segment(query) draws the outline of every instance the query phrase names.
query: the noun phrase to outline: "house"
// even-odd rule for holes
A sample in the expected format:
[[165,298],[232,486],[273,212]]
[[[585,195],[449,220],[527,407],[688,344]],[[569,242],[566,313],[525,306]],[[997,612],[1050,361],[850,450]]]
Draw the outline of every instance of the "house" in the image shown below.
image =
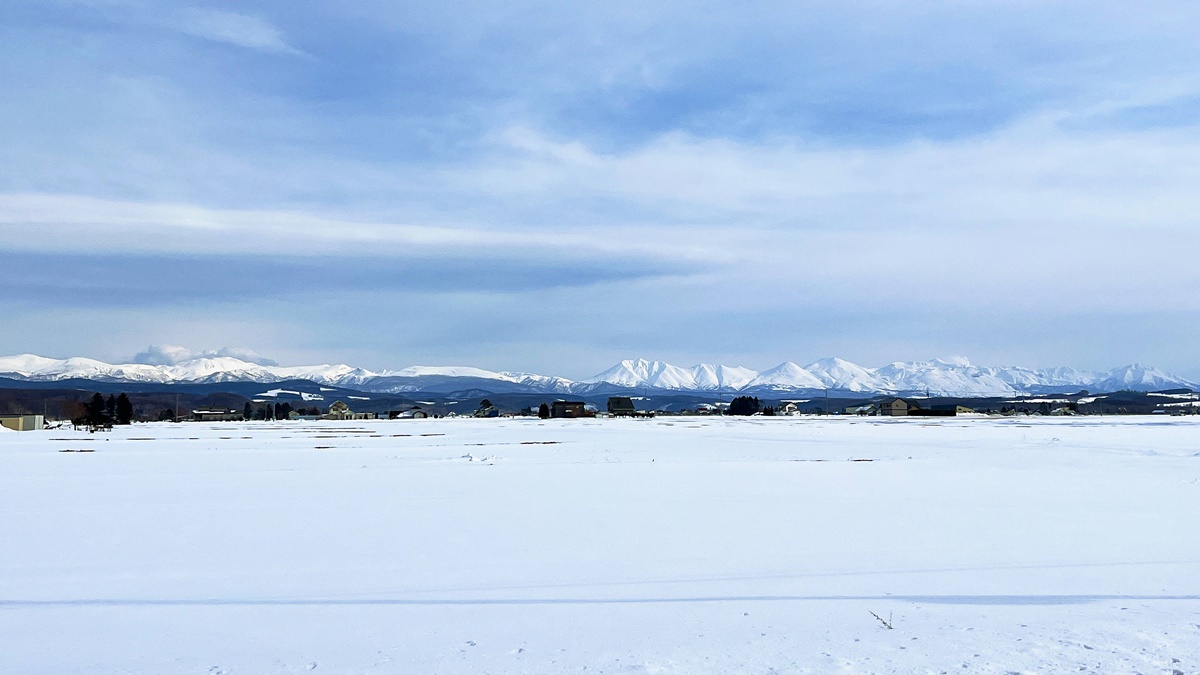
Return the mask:
[[[608,398],[607,407],[607,411],[609,415],[616,416],[623,416],[641,418],[651,418],[655,416],[654,411],[638,411],[630,397],[622,396],[616,396]],[[585,414],[588,416],[595,414],[595,410],[590,406],[585,406]]]
[[810,399],[803,399],[805,400],[793,401],[779,401],[779,405],[775,407],[775,414],[799,414],[805,412],[800,409],[800,404],[806,404]]
[[352,411],[346,403],[339,400],[330,405],[329,411],[320,419],[329,420],[352,420],[375,419],[374,413],[356,413]]
[[911,409],[916,408],[915,404],[911,404],[903,399],[897,398],[890,398],[883,401],[878,404],[878,415],[883,416],[908,416]]
[[23,431],[40,430],[44,428],[44,417],[40,414],[13,414],[5,413],[0,415],[0,426],[16,431]]
[[474,411],[473,416],[477,418],[495,418],[500,417],[500,412],[498,408],[487,399],[484,399],[478,408]]
[[638,413],[630,397],[626,396],[615,396],[608,398],[607,404],[607,412],[616,416],[633,416]]
[[571,401],[556,401],[551,404],[551,418],[578,418],[591,416],[587,412],[585,403],[581,401],[577,402]]
[[347,404],[337,399],[330,407],[328,411],[323,417],[323,419],[332,420],[343,420],[352,419],[353,413]]
[[235,421],[242,421],[244,414],[242,410],[232,410],[221,407],[209,407],[192,409],[190,417],[191,421],[204,422]]

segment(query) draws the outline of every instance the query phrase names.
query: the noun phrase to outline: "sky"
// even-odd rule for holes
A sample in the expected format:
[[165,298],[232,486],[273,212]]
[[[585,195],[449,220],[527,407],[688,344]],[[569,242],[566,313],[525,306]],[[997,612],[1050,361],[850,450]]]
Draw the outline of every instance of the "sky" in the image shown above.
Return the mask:
[[1185,376],[1200,377],[1200,3],[1022,1],[607,2],[304,0],[190,4],[124,0],[5,0],[0,11],[0,352],[127,361],[153,345],[250,350],[283,364],[346,363],[374,369],[462,364],[584,378],[631,357],[752,367],[838,356],[869,366],[961,354],[980,364],[1101,369],[1142,361]]

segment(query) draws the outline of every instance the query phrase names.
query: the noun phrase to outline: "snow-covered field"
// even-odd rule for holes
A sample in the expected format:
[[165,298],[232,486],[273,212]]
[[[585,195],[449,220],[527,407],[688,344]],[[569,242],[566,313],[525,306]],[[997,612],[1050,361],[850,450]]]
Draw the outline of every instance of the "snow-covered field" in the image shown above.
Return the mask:
[[792,418],[547,421],[515,420],[138,425],[103,434],[0,432],[0,673],[575,672],[1200,673],[1200,426],[1194,418],[1141,418],[884,420]]

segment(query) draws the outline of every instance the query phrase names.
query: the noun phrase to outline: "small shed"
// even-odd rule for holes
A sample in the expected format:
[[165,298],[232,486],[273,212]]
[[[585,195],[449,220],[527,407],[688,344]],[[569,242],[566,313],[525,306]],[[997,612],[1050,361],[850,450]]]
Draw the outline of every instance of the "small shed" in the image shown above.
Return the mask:
[[0,414],[0,426],[16,431],[25,431],[40,430],[44,428],[44,417],[40,414],[10,414]]

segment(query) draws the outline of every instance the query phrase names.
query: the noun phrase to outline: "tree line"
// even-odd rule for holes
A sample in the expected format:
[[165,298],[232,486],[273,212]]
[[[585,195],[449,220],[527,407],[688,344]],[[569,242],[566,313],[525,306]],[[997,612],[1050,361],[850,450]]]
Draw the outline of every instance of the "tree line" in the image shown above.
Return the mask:
[[247,421],[272,419],[277,420],[287,420],[293,411],[299,415],[312,416],[320,416],[321,410],[315,406],[307,408],[302,407],[294,408],[287,402],[278,402],[257,407],[247,400],[243,409],[243,419]]
[[[72,423],[80,427],[86,427],[91,430],[108,429],[120,425],[129,425],[136,419],[141,420],[176,421],[178,413],[174,408],[162,408],[155,417],[144,411],[138,415],[130,398],[126,393],[103,395],[96,392],[89,400],[78,402],[78,414],[71,419]],[[322,412],[316,407],[294,407],[286,402],[269,403],[259,406],[247,400],[242,411],[244,420],[286,420],[293,411],[301,415],[319,416]]]
[[134,408],[126,392],[115,395],[110,394],[107,399],[99,393],[95,393],[83,406],[82,414],[71,421],[77,426],[86,426],[90,429],[110,428],[115,425],[127,425],[132,423],[134,415]]

